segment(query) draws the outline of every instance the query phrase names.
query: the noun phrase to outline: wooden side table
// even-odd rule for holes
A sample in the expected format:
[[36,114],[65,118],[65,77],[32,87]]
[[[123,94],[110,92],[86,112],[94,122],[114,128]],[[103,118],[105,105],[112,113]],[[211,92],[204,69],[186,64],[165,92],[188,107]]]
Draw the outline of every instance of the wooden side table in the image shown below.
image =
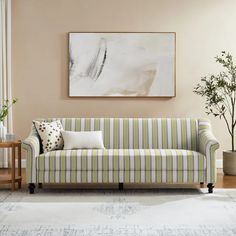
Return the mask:
[[[11,183],[11,188],[13,192],[15,189],[15,185],[16,181],[18,184],[18,188],[21,188],[22,175],[21,174],[21,141],[19,140],[17,141],[10,141],[0,142],[0,148],[8,148],[12,150],[12,161],[11,174],[9,175],[0,175],[0,184],[4,184]],[[16,158],[16,149],[18,149],[18,175],[16,175],[16,168],[15,164]]]

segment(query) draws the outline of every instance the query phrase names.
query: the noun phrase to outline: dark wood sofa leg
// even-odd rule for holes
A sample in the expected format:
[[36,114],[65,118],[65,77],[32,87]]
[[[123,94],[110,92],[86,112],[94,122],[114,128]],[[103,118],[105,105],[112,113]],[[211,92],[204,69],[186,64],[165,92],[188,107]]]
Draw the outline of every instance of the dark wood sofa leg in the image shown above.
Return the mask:
[[119,190],[123,190],[123,183],[119,183]]
[[42,189],[43,188],[43,184],[42,183],[38,183],[38,188]]
[[33,183],[29,183],[28,186],[29,192],[30,194],[34,194],[35,184]]
[[212,183],[208,183],[207,187],[208,189],[208,193],[213,193],[213,191],[214,185]]

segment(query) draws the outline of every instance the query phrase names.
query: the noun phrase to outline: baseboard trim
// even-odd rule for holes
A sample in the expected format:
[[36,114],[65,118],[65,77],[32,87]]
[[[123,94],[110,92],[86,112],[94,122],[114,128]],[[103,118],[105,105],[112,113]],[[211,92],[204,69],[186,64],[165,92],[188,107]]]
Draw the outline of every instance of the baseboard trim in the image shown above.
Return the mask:
[[[21,166],[22,168],[26,168],[26,159],[22,159],[21,162]],[[16,160],[16,164],[15,162],[16,168],[18,165],[18,160]],[[11,167],[11,163],[8,163],[9,169]],[[6,165],[7,167],[7,162]]]
[[0,163],[0,168],[7,168],[8,164],[8,162],[2,161]]
[[221,169],[223,168],[223,160],[219,160],[221,159],[217,160],[216,161],[216,168]]

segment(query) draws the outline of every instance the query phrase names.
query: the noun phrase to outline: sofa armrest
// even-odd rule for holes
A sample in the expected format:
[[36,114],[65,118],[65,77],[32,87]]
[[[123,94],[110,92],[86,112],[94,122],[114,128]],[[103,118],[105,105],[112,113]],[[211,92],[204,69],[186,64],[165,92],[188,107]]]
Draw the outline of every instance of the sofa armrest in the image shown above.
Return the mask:
[[215,150],[219,148],[219,143],[213,134],[211,130],[205,130],[199,134],[199,151],[206,156],[211,154],[210,151],[212,147],[213,149],[213,146]]
[[32,135],[32,134],[26,138],[22,143],[22,148],[26,150],[27,154],[27,157],[34,158],[40,154],[40,142],[39,138],[35,135]]
[[206,179],[208,183],[215,183],[216,181],[216,167],[215,152],[219,147],[219,143],[212,133],[211,129],[205,129],[201,131],[199,135],[199,151],[203,154],[204,154],[206,158],[207,170]]
[[25,139],[22,143],[22,147],[25,151],[26,149],[26,161],[27,165],[26,172],[27,183],[35,183],[36,181],[36,166],[35,161],[36,157],[40,155],[40,142],[39,138],[35,132],[31,132],[31,133],[28,138]]

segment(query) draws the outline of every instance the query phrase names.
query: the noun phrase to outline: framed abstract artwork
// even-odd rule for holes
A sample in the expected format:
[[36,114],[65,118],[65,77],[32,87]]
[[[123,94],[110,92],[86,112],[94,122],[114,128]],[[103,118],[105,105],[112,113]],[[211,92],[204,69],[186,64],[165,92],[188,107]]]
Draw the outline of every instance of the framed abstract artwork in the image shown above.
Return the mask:
[[175,97],[175,72],[176,34],[173,32],[153,32],[143,33],[139,32],[131,33],[89,33],[82,32],[78,33],[69,33],[69,96],[72,97]]

